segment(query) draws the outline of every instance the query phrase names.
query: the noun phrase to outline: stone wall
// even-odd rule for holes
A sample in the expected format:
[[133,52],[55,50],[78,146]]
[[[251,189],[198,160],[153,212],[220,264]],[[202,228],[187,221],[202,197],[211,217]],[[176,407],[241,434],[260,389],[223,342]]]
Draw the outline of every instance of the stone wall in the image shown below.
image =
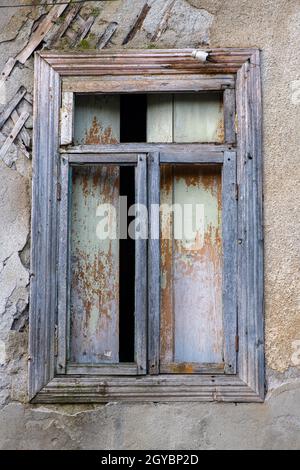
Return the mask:
[[[126,449],[279,448],[300,448],[300,358],[295,349],[300,338],[300,170],[299,159],[300,137],[299,127],[300,103],[300,2],[292,0],[123,0],[98,2],[88,2],[83,6],[72,3],[50,18],[52,8],[40,4],[36,7],[0,9],[0,72],[4,71],[7,80],[0,87],[0,111],[6,108],[20,88],[22,96],[16,108],[0,129],[0,148],[20,117],[29,114],[21,131],[0,162],[0,449],[86,449],[93,448]],[[267,393],[265,404],[158,404],[132,405],[112,403],[92,406],[45,406],[29,405],[27,401],[27,360],[30,221],[32,100],[33,72],[33,50],[45,48],[76,48],[84,50],[104,48],[197,47],[258,47],[262,49],[264,184],[265,236],[265,294]],[[41,29],[45,30],[40,40],[36,40]],[[21,2],[14,0],[9,4]]]

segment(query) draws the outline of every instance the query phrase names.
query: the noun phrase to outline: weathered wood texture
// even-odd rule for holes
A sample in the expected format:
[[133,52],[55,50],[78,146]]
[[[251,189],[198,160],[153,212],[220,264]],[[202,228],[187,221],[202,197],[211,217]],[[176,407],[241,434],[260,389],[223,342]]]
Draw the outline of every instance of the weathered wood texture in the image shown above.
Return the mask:
[[57,173],[59,138],[58,132],[59,126],[60,92],[60,84],[59,75],[42,59],[37,54],[35,64],[34,107],[34,144],[33,171],[31,249],[30,337],[29,342],[30,369],[29,392],[30,400],[54,377],[55,351],[56,294],[57,274],[57,245],[56,241],[57,231],[56,223],[57,219]]
[[71,92],[62,92],[62,102],[60,119],[61,145],[65,145],[72,144],[73,140],[74,122],[74,94]]
[[140,75],[137,69],[134,77],[124,75],[122,70],[119,76],[102,75],[96,76],[92,75],[82,76],[68,76],[62,77],[62,90],[81,93],[87,93],[124,92],[124,88],[128,92],[185,92],[214,91],[234,88],[235,83],[233,74],[218,74],[206,75],[199,73],[191,75],[178,74],[178,75],[161,74],[153,75],[150,72],[146,75]]
[[106,51],[77,53],[63,52],[43,52],[42,57],[57,71],[63,76],[78,76],[107,75],[108,71],[110,75],[143,75],[147,74],[151,75],[160,74],[197,74],[201,73],[208,74],[226,74],[236,73],[246,60],[250,58],[254,49],[225,49],[205,50],[209,54],[207,62],[201,63],[192,56],[193,49],[184,49],[180,50],[172,49],[161,49],[150,50],[134,50]]
[[[119,358],[119,245],[117,237],[118,227],[119,168],[115,166],[106,166],[102,165],[98,167],[73,167],[72,171],[71,246],[71,275],[70,314],[70,361],[78,363],[117,363]],[[102,219],[108,213],[107,227]]]
[[24,124],[28,118],[29,117],[29,113],[25,112],[23,112],[18,119],[10,133],[0,149],[0,158],[3,158],[14,141],[20,132]]
[[238,148],[237,176],[239,187],[238,216],[238,235],[239,239],[238,252],[238,283],[239,315],[239,376],[258,394],[262,397],[264,396],[264,326],[263,307],[264,295],[263,266],[263,200],[261,130],[261,101],[260,60],[259,51],[255,51],[251,56],[250,60],[244,63],[237,74],[237,96],[238,134],[237,138]]
[[238,281],[237,272],[238,224],[237,201],[236,162],[236,152],[224,152],[224,161],[222,171],[222,210],[223,214],[222,235],[223,257],[222,263],[223,279],[222,285],[223,291],[222,295],[223,301],[223,318],[224,340],[224,350],[225,372],[233,374],[237,372],[237,355],[236,346],[238,330],[237,329],[237,316],[238,312],[237,295],[237,287]]
[[14,96],[7,104],[2,110],[0,114],[0,129],[1,129],[7,120],[8,120],[12,113],[25,95],[27,91],[25,87],[21,86],[17,92]]
[[116,95],[103,95],[93,96],[84,95],[76,97],[75,103],[74,144],[113,144],[119,142],[120,136],[120,98]]
[[[46,53],[36,58],[36,74],[38,85],[35,89],[34,172],[32,228],[32,266],[30,328],[30,398],[36,402],[106,402],[110,400],[131,400],[230,401],[241,402],[262,401],[264,393],[263,314],[263,243],[262,218],[261,101],[259,51],[252,49],[220,49],[207,51],[209,55],[207,63],[201,64],[191,57],[191,50],[179,51],[135,51],[82,54]],[[87,377],[83,376],[54,378],[56,293],[57,288],[56,277],[56,206],[52,198],[56,193],[56,169],[58,141],[60,78],[57,72],[61,73],[61,78],[75,76],[80,88],[80,75],[87,78],[82,92],[87,91],[89,82],[93,92],[109,91],[111,82],[111,91],[128,92],[136,85],[136,91],[147,91],[149,80],[157,85],[156,91],[175,91],[176,79],[185,73],[195,80],[190,91],[196,91],[196,77],[205,74],[214,76],[218,73],[236,78],[237,142],[237,175],[239,187],[238,212],[238,318],[239,332],[238,375],[166,375],[162,377],[116,378]],[[125,150],[130,153],[166,149],[170,144],[148,145],[129,145],[80,146],[72,149],[72,153],[92,154],[99,152],[119,153]],[[174,77],[170,90],[165,81],[154,77]],[[216,145],[203,145],[202,150],[214,152]],[[230,144],[217,145],[218,150],[230,150]],[[139,82],[134,85],[130,78],[133,74]],[[179,153],[180,145],[171,144]],[[91,77],[96,75],[100,77],[93,83]],[[182,82],[187,83],[179,78],[179,92]],[[181,91],[189,91],[187,86]],[[200,90],[203,82],[199,81]],[[107,75],[108,67],[111,75]],[[68,91],[76,91],[71,87]]]
[[149,376],[136,378],[116,377],[118,378],[81,377],[79,382],[78,377],[65,377],[53,379],[37,396],[34,400],[35,403],[67,403],[71,402],[80,403],[105,403],[111,401],[140,402],[166,401],[171,402],[215,402],[262,402],[262,398],[237,376],[199,375],[195,376],[189,375],[167,375],[163,377]]
[[[189,363],[223,363],[222,288],[221,193],[221,171],[212,167],[176,165],[177,166],[163,168],[161,204],[176,205],[173,214],[162,214],[161,256],[162,262],[161,283],[162,307],[161,312],[162,362]],[[193,367],[187,367],[185,372],[193,372]]]
[[148,356],[148,370],[150,374],[159,374],[159,363],[160,327],[160,233],[159,226],[160,222],[159,217],[160,193],[160,181],[159,152],[148,154],[148,191],[149,213],[149,232],[148,255]]
[[[143,208],[147,207],[147,166],[146,155],[139,154],[137,167],[135,169],[135,198],[136,204],[135,237],[135,327],[135,360],[137,364],[138,374],[142,375],[147,373],[147,227],[147,222],[144,217],[142,212]],[[138,218],[140,221],[138,224]]]

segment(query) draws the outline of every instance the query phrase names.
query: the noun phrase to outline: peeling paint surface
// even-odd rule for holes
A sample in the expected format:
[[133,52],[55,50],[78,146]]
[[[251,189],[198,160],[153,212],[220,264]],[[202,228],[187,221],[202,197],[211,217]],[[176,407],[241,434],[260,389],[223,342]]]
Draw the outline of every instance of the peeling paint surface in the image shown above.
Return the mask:
[[[221,175],[219,170],[189,165],[172,166],[163,168],[161,203],[167,205],[176,204],[179,209],[172,214],[166,209],[161,216],[162,236],[161,247],[162,266],[161,271],[161,329],[162,335],[161,348],[162,362],[221,363],[223,359],[222,352],[223,341],[222,330],[222,274],[221,211]],[[197,227],[196,207],[197,203],[201,211]],[[185,232],[189,226],[191,234]],[[174,240],[168,240],[170,234]]]
[[[112,204],[117,212],[119,192],[119,168],[115,166],[101,166],[100,168],[96,167],[73,168],[71,231],[71,277],[70,326],[71,330],[70,361],[77,363],[117,363],[119,350],[119,244],[117,239],[106,238],[103,229],[99,230],[100,219],[98,209],[101,205]],[[108,230],[110,235],[117,232],[117,217],[109,213]]]
[[119,95],[82,95],[75,98],[75,119],[74,140],[75,144],[110,144],[118,143],[120,139],[120,100]]

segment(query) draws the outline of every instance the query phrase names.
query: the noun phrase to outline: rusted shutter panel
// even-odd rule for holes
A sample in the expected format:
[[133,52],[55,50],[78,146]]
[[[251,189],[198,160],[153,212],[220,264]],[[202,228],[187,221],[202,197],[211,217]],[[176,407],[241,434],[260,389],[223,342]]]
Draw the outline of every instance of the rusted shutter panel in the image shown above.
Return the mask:
[[[119,244],[117,238],[118,226],[119,168],[115,166],[106,166],[102,165],[97,167],[73,167],[72,183],[71,238],[71,285],[70,308],[70,361],[77,363],[118,363],[119,359],[119,254]],[[103,205],[111,206],[108,231],[106,235],[97,211]]]
[[[174,205],[174,210],[161,218],[161,257],[162,261],[161,278],[161,363],[174,363],[174,372],[184,371],[182,366],[175,366],[186,362],[187,373],[194,369],[187,363],[223,363],[222,289],[221,192],[221,168],[195,165],[162,166],[161,204]],[[172,239],[164,239],[170,235]]]
[[118,143],[120,139],[120,99],[119,95],[78,95],[75,99],[74,135],[74,141],[75,145],[84,144],[111,144]]

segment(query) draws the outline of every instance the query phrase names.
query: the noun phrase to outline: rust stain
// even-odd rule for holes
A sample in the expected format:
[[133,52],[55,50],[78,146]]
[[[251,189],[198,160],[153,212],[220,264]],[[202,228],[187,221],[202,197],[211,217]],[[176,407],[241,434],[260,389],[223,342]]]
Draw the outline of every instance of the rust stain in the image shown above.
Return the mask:
[[[185,166],[175,167],[173,179],[169,169],[168,178],[162,171],[161,190],[164,203],[172,204],[173,198],[173,181],[184,180],[186,187],[193,186],[198,187],[210,194],[216,202],[216,223],[210,223],[205,226],[204,240],[200,244],[199,233],[197,233],[195,244],[190,246],[188,250],[183,247],[182,240],[161,240],[161,275],[163,283],[161,289],[161,360],[166,364],[174,361],[175,326],[177,308],[175,299],[180,299],[181,294],[175,291],[183,288],[182,298],[188,290],[189,308],[194,305],[195,312],[203,318],[210,319],[209,324],[202,328],[212,337],[208,340],[213,351],[217,355],[220,350],[220,327],[222,280],[222,240],[221,236],[222,202],[221,175],[216,167],[204,166],[195,170],[195,166]],[[199,311],[200,306],[193,304],[193,298],[197,299],[201,290],[204,296],[202,308],[206,308],[206,312]],[[186,366],[181,364],[172,372],[183,373]],[[162,225],[161,232],[167,232],[168,228]],[[162,224],[173,223],[169,220],[165,219]],[[197,279],[201,279],[202,285],[197,285]],[[183,302],[182,309],[186,308]],[[185,373],[190,373],[187,369]]]
[[[96,235],[96,227],[98,220],[96,216],[96,209],[99,204],[109,202],[114,204],[119,194],[119,169],[115,166],[104,166],[100,168],[92,167],[74,169],[73,176],[72,217],[71,270],[71,354],[74,361],[88,360],[92,362],[115,362],[117,353],[115,340],[118,336],[118,313],[119,285],[118,281],[117,240],[99,240]],[[108,357],[107,351],[113,352]],[[109,219],[109,223],[116,222]]]
[[[161,277],[162,281],[161,290],[161,332],[160,351],[163,362],[171,362],[173,358],[174,332],[173,313],[173,266],[173,240],[168,231],[172,229],[172,218],[170,213],[162,222],[161,227],[161,239],[160,243],[161,257]],[[161,204],[172,204],[173,172],[173,165],[164,165],[161,169]]]
[[96,116],[94,116],[91,127],[85,132],[85,136],[84,143],[88,145],[107,144],[113,144],[118,143],[118,140],[114,137],[112,128],[111,126],[103,127],[98,120]]
[[174,363],[170,365],[170,369],[171,373],[177,373],[186,374],[190,374],[195,372],[195,364],[189,363]]

